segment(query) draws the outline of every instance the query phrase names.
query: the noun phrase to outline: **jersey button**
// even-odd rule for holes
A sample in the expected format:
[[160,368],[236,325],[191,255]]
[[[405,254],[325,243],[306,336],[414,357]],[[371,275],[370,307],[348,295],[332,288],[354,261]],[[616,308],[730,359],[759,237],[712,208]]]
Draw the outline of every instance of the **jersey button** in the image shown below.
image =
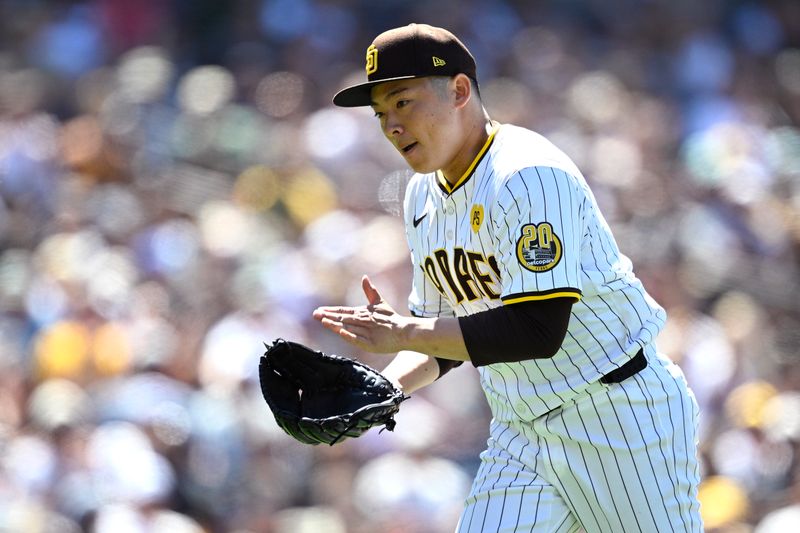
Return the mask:
[[454,234],[452,230],[448,230],[446,234],[446,236],[448,240],[452,240]]
[[452,215],[454,214],[454,207],[451,205],[447,207],[447,214]]
[[529,408],[526,403],[522,402],[524,401],[520,401],[515,404],[516,410],[518,415],[525,416],[529,416],[530,412]]

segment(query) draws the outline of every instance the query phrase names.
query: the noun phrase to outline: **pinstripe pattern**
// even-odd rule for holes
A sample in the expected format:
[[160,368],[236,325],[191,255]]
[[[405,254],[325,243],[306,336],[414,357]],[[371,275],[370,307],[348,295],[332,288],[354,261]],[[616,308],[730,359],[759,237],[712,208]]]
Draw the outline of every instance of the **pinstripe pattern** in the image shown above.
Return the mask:
[[[493,421],[487,450],[481,454],[481,464],[457,528],[457,533],[574,531],[580,526],[588,533],[643,532],[698,532],[703,530],[696,496],[699,474],[693,456],[697,419],[697,405],[677,367],[648,350],[649,367],[623,383],[607,385],[597,383],[558,409],[529,423]],[[528,506],[520,505],[526,494]]]
[[[568,296],[576,298],[565,340],[555,357],[479,367],[481,384],[493,414],[490,438],[458,528],[458,532],[587,531],[702,531],[697,500],[698,466],[695,458],[696,404],[677,367],[656,356],[653,344],[667,317],[633,274],[630,260],[622,255],[587,183],[570,159],[539,134],[505,124],[494,133],[474,163],[474,170],[451,189],[438,174],[415,175],[408,186],[404,204],[407,239],[415,272],[408,306],[416,316],[463,316],[522,301]],[[623,365],[642,348],[647,352],[651,366],[620,384],[603,385],[598,378]]]
[[[407,236],[414,268],[413,286],[408,307],[419,316],[464,316],[510,302],[569,295],[581,298],[574,306],[569,333],[560,351],[551,359],[492,365],[480,369],[483,384],[494,415],[505,420],[520,418],[532,420],[568,400],[598,378],[629,360],[641,347],[653,342],[667,318],[662,308],[650,298],[632,272],[630,261],[621,254],[586,182],[570,159],[542,137],[524,129],[507,125],[501,126],[471,176],[450,192],[444,189],[437,174],[415,175],[408,187],[404,204]],[[518,259],[518,242],[524,225],[547,223],[562,244],[561,258],[554,267],[540,273],[526,269]],[[501,298],[492,298],[479,290],[474,298],[467,297],[479,281],[459,283],[455,259],[456,249],[477,254],[484,261],[477,264],[478,271],[491,281],[486,285]],[[471,229],[471,207],[481,205],[486,215],[477,233]],[[498,273],[489,266],[489,258],[496,262]],[[431,267],[426,275],[425,262]]]

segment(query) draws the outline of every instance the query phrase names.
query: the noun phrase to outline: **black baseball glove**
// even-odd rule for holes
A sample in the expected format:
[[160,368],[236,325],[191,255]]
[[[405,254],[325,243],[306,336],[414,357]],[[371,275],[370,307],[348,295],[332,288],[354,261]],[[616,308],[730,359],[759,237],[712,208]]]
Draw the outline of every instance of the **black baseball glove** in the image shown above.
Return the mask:
[[393,417],[398,411],[400,402],[408,398],[378,371],[358,361],[313,350],[301,344],[277,338],[272,345],[266,345],[267,350],[260,360],[259,371],[262,393],[277,422],[285,432],[300,442],[314,445],[322,443],[332,445],[345,438],[358,437],[371,428],[382,425],[391,432],[396,424]]

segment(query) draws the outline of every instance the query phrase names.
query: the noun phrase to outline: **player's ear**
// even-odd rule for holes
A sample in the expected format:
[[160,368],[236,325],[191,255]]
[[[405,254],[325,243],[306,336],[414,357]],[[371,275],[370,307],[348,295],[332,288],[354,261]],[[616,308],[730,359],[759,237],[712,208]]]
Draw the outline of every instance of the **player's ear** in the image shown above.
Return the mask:
[[472,85],[469,77],[464,74],[458,74],[453,77],[452,81],[455,98],[455,104],[457,108],[463,107],[470,101],[472,94]]

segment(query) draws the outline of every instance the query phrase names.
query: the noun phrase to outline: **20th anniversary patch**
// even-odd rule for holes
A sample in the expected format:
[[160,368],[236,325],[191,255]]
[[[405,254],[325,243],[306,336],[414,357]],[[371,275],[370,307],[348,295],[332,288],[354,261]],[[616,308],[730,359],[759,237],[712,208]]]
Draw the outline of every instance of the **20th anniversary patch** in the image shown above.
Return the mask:
[[562,247],[560,239],[554,232],[551,223],[543,222],[539,224],[526,224],[522,226],[520,237],[517,242],[517,257],[521,266],[530,271],[537,272],[547,272],[556,266],[562,257]]

